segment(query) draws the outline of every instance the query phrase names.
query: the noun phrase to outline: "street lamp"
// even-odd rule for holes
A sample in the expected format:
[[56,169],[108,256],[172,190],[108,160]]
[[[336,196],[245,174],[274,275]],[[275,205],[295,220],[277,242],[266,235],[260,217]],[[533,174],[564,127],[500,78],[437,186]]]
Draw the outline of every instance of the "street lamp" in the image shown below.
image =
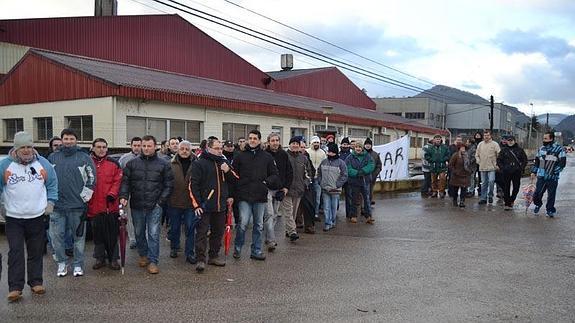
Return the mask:
[[328,131],[328,125],[329,119],[328,119],[330,114],[332,113],[333,109],[333,107],[327,106],[325,107],[323,107],[323,113],[325,116],[325,131]]

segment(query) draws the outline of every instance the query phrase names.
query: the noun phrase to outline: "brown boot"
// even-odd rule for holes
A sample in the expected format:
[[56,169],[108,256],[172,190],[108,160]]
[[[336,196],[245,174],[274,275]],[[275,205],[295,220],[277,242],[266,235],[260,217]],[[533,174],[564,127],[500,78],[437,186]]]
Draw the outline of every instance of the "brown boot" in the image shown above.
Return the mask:
[[315,228],[312,226],[307,226],[306,228],[305,226],[304,233],[309,234],[315,234]]
[[46,290],[45,290],[44,286],[40,285],[36,285],[36,286],[31,287],[32,292],[35,294],[40,295],[45,294]]
[[153,263],[150,263],[147,268],[149,274],[157,274],[159,273],[159,269],[157,265]]
[[149,260],[148,260],[147,256],[140,256],[138,263],[139,267],[145,267],[149,264]]
[[375,221],[374,221],[373,217],[370,217],[366,218],[366,223],[369,224],[373,225]]
[[22,297],[22,291],[12,291],[8,294],[7,298],[9,302],[14,302],[19,301]]
[[353,224],[357,223],[357,217],[353,217],[351,218],[350,219],[350,223],[355,223]]

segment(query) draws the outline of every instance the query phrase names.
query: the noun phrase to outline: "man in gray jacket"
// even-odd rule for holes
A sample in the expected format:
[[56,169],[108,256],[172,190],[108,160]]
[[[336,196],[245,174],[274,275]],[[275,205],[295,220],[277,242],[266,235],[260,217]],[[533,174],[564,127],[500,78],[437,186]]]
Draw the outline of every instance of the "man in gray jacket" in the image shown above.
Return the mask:
[[67,276],[67,269],[65,249],[65,234],[68,229],[72,234],[74,242],[73,263],[73,277],[83,276],[85,237],[85,228],[87,204],[91,199],[96,182],[95,167],[91,157],[77,146],[77,134],[71,129],[65,129],[60,133],[64,145],[59,150],[51,154],[48,159],[54,166],[58,180],[59,197],[54,207],[54,211],[50,216],[50,226],[49,231],[58,266],[57,277]]
[[324,231],[328,231],[336,227],[336,216],[340,195],[342,191],[342,186],[346,183],[348,175],[346,163],[339,158],[339,151],[336,143],[328,143],[327,159],[322,161],[317,171],[318,175],[317,177],[322,190],[322,196],[324,208],[325,221],[324,226]]

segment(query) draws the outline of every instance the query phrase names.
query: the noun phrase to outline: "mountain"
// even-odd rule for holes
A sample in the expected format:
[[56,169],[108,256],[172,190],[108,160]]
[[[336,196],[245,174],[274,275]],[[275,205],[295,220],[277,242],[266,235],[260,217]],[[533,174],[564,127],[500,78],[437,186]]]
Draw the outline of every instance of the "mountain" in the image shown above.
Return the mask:
[[575,139],[575,115],[572,115],[565,118],[556,126],[555,127],[556,130],[562,132],[563,137],[567,140],[564,142],[571,142],[572,139]]
[[[558,125],[561,121],[568,117],[570,115],[565,114],[551,113],[549,115],[549,125],[552,129],[553,128]],[[546,114],[542,114],[537,116],[537,119],[540,124],[545,125],[547,116]]]
[[442,85],[437,85],[429,89],[424,91],[414,96],[415,97],[420,97],[431,98],[437,100],[443,101],[449,104],[463,103],[472,104],[485,104],[490,102],[475,94],[446,86]]

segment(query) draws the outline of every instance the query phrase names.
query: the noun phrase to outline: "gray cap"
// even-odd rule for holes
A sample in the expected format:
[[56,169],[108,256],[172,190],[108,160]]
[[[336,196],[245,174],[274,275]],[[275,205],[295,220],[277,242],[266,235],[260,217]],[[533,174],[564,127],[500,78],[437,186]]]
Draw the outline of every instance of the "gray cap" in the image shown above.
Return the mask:
[[14,136],[14,149],[18,150],[19,149],[23,147],[32,147],[33,145],[33,140],[32,135],[24,131],[20,131],[22,132],[17,132]]

